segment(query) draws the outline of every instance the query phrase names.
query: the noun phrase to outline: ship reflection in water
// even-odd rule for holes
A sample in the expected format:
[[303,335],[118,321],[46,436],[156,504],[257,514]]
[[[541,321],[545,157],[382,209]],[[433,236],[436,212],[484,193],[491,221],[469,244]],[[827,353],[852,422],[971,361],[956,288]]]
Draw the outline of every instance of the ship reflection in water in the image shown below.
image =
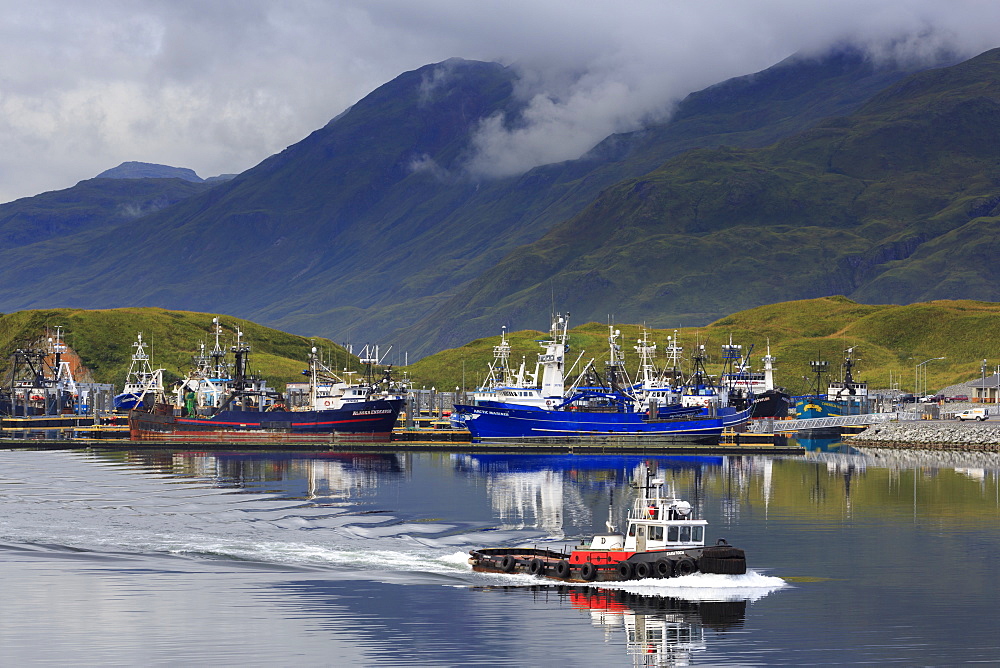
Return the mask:
[[[746,597],[734,592],[723,600],[702,600],[643,593],[620,589],[568,586],[539,586],[528,588],[534,597],[569,605],[588,614],[594,627],[604,630],[606,641],[614,641],[619,633],[623,633],[626,654],[631,657],[633,666],[686,666],[691,664],[696,654],[707,649],[706,631],[720,633],[742,628],[746,615],[747,603],[768,593],[768,589]],[[496,588],[514,593],[526,591],[521,586]]]

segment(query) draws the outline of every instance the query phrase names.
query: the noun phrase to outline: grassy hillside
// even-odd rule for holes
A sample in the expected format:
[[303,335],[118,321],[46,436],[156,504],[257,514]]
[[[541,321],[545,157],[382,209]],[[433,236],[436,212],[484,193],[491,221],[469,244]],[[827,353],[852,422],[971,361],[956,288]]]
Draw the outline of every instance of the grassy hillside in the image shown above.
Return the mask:
[[[868,381],[873,388],[888,388],[891,381],[912,392],[916,365],[930,358],[944,357],[948,359],[926,363],[927,386],[931,390],[978,377],[982,358],[997,365],[1000,348],[1000,303],[968,301],[937,301],[907,305],[865,305],[840,296],[773,304],[735,313],[704,327],[676,329],[687,356],[696,344],[704,344],[711,360],[709,370],[716,373],[720,367],[720,346],[731,338],[747,351],[753,345],[752,368],[761,369],[768,342],[777,360],[776,383],[798,393],[806,393],[812,381],[809,361],[823,358],[838,372],[846,350],[854,346],[857,363],[855,379]],[[499,336],[477,339],[464,346],[436,353],[408,367],[415,385],[449,390],[462,385],[462,369],[464,364],[466,388],[472,388],[483,379]],[[583,359],[607,360],[607,324],[589,323],[571,329],[569,364],[576,360],[581,350],[587,351]],[[532,370],[540,348],[536,341],[546,335],[537,331],[520,331],[508,335],[512,348],[512,364],[516,365],[524,355]],[[632,347],[641,334],[642,325],[618,325],[629,370],[634,371],[638,359]],[[650,329],[650,338],[663,348],[674,329]],[[662,353],[657,363],[663,365]]]
[[[15,348],[41,341],[54,333],[57,326],[62,327],[64,341],[80,359],[93,381],[114,384],[120,389],[125,382],[137,333],[141,331],[154,365],[166,369],[165,381],[182,377],[192,368],[192,357],[198,352],[200,343],[204,342],[209,350],[214,346],[213,315],[209,314],[153,308],[125,308],[105,310],[58,309],[23,311],[0,316],[0,362],[5,373],[10,363],[10,354]],[[227,348],[235,342],[235,329],[240,328],[251,347],[250,368],[266,377],[272,386],[282,389],[285,383],[300,380],[310,348],[314,345],[338,368],[358,369],[357,359],[348,355],[343,348],[326,339],[311,339],[282,332],[241,319],[219,316],[224,332],[220,343]]]

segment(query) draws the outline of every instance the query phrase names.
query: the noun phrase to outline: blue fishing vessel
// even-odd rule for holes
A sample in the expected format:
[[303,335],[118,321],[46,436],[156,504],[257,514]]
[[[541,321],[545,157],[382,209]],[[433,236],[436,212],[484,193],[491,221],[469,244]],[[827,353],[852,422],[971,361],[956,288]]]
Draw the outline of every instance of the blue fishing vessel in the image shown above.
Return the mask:
[[572,405],[549,411],[520,408],[508,405],[503,407],[458,405],[456,409],[465,415],[465,422],[474,442],[491,441],[588,441],[603,438],[620,439],[624,437],[653,442],[717,442],[723,431],[745,423],[749,417],[750,409],[739,411],[730,407],[720,407],[713,416],[702,410],[679,407],[673,410],[661,409],[651,418],[649,412],[591,410],[587,409],[574,410]]
[[149,356],[146,352],[141,331],[137,336],[136,342],[132,344],[134,349],[130,369],[126,377],[126,382],[122,393],[114,396],[114,409],[122,411],[144,408],[149,408],[156,403],[163,400],[164,392],[162,377],[163,369],[153,369]]
[[[672,442],[717,442],[723,430],[741,425],[749,418],[750,410],[726,405],[714,387],[711,395],[698,395],[696,402],[665,403],[648,390],[665,389],[665,384],[635,384],[629,381],[620,352],[619,331],[611,326],[609,335],[610,353],[603,380],[593,370],[593,360],[584,368],[576,382],[567,390],[564,386],[565,353],[567,349],[567,315],[554,315],[549,339],[540,343],[547,350],[538,356],[542,379],[539,395],[545,404],[481,399],[470,404],[455,404],[455,413],[470,433],[473,441],[592,441],[600,439]],[[637,348],[641,354],[652,352],[648,340],[642,339]],[[708,378],[701,366],[698,378]]]

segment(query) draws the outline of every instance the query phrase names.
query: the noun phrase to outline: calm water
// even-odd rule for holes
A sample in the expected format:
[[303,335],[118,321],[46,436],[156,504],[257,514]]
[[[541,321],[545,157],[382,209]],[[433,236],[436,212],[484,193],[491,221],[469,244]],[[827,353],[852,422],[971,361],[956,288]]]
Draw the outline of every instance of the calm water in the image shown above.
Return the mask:
[[[338,455],[307,453],[0,451],[0,653],[2,664],[387,665],[759,665],[860,664],[943,665],[1000,660],[995,568],[1000,552],[1000,460],[988,456],[951,458],[905,453],[843,454],[822,441],[804,458],[731,457],[691,458],[485,456],[453,454]],[[744,576],[696,576],[601,587],[552,586],[529,576],[473,574],[465,561],[469,547],[576,540],[604,527],[611,502],[613,520],[621,523],[631,472],[644,460],[654,466],[710,521],[709,535],[745,547],[752,571]]]

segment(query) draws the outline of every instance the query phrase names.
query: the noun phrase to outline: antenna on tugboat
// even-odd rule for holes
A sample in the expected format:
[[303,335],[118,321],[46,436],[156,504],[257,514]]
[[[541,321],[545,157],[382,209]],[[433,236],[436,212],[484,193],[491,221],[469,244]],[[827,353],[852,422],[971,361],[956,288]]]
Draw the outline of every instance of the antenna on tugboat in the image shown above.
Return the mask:
[[614,503],[614,490],[609,488],[609,502],[608,517],[605,523],[609,533],[614,533],[617,531],[616,526],[612,522],[613,511]]

